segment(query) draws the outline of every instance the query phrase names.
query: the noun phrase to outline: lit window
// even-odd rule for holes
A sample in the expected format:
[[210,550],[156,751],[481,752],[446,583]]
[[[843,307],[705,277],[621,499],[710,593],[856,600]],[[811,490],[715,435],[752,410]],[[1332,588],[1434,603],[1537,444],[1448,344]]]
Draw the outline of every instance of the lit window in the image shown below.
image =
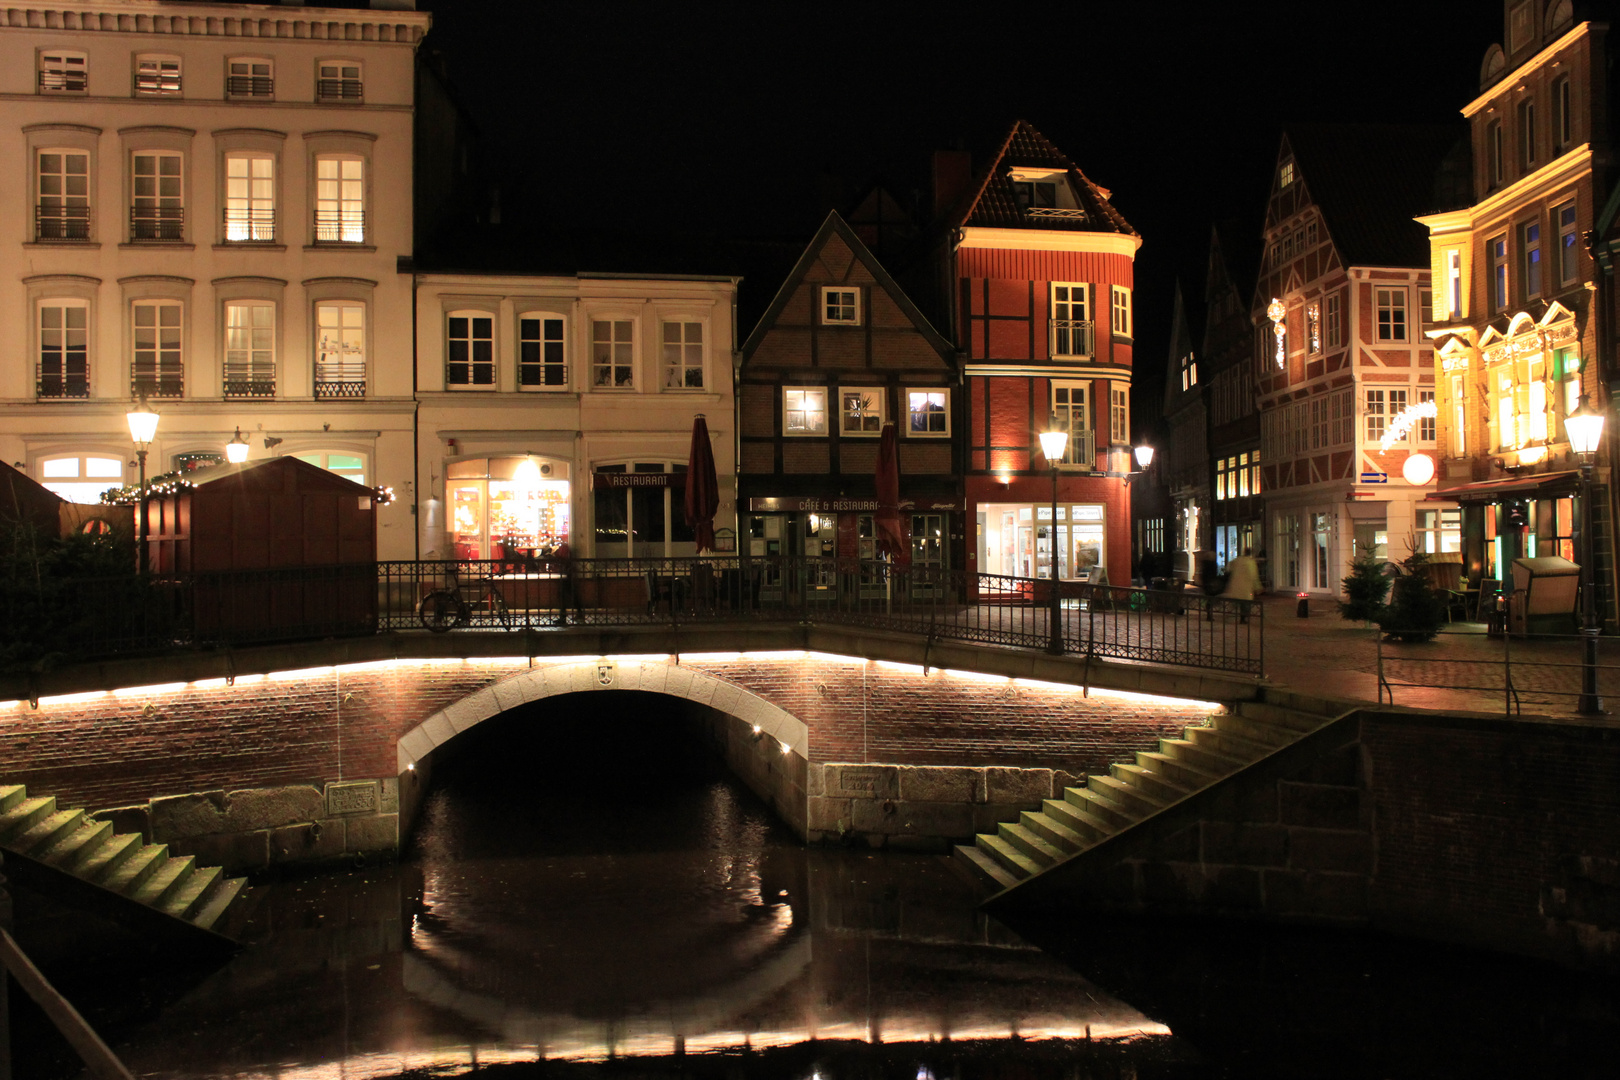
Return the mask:
[[1461,510],[1457,508],[1443,509],[1419,509],[1416,514],[1417,550],[1424,553],[1456,552],[1461,550]]
[[272,63],[267,59],[245,58],[228,60],[226,89],[227,95],[232,98],[269,98],[273,96],[274,84]]
[[1052,421],[1056,429],[1067,431],[1069,435],[1062,464],[1091,466],[1095,460],[1094,442],[1089,409],[1089,383],[1059,383],[1054,381],[1051,390],[1051,407]]
[[274,305],[267,303],[231,303],[226,305],[224,377],[224,397],[272,398],[275,392]]
[[830,325],[860,325],[860,293],[858,289],[823,287],[821,291],[822,309],[822,323]]
[[592,324],[592,385],[596,388],[634,388],[634,357],[633,322],[629,320],[595,320]]
[[1322,349],[1321,324],[1321,308],[1319,303],[1313,302],[1306,307],[1307,326],[1307,337],[1308,351],[1312,354],[1319,354]]
[[1578,279],[1578,235],[1575,203],[1571,201],[1554,208],[1553,214],[1558,226],[1559,248],[1559,283],[1564,286],[1573,285]]
[[1540,296],[1542,289],[1542,254],[1539,222],[1528,222],[1520,226],[1519,233],[1521,257],[1521,280],[1524,299],[1528,300]]
[[323,156],[318,158],[315,213],[315,242],[320,243],[365,243],[364,161],[354,157]]
[[825,435],[827,431],[827,391],[823,388],[784,388],[784,430],[786,435]]
[[475,312],[452,312],[447,319],[447,356],[446,383],[450,386],[493,387],[495,382],[495,367],[493,333],[494,318],[490,314]]
[[1250,481],[1249,456],[1246,452],[1237,457],[1237,470],[1236,477],[1238,488],[1237,493],[1238,497],[1246,497],[1251,494]]
[[1453,375],[1451,379],[1452,411],[1452,438],[1454,456],[1461,457],[1466,454],[1466,415],[1464,397],[1464,383],[1462,377]]
[[36,387],[37,396],[41,398],[87,398],[89,394],[88,363],[88,308],[86,302],[71,300],[45,300],[38,306],[38,334],[39,350]]
[[358,398],[366,396],[366,373],[364,331],[364,307],[358,303],[320,303],[316,307],[317,336],[314,391],[317,398]]
[[1131,290],[1121,286],[1111,286],[1112,304],[1111,312],[1112,318],[1111,328],[1113,335],[1128,338],[1132,336],[1132,319]]
[[948,402],[949,390],[908,390],[909,434],[913,436],[939,436],[948,435],[950,430]]
[[843,435],[872,436],[880,434],[885,414],[885,398],[884,389],[880,387],[841,387],[839,391],[840,413],[840,430]]
[[545,387],[567,387],[568,376],[564,334],[565,320],[559,316],[527,315],[519,318],[519,347],[518,382],[520,388]]
[[88,240],[90,236],[90,219],[88,154],[63,150],[41,150],[38,155],[38,199],[35,240]]
[[1519,446],[1519,437],[1517,429],[1514,396],[1511,390],[1504,390],[1498,398],[1498,444],[1501,449],[1511,449]]
[[132,396],[175,398],[183,396],[182,331],[182,305],[173,301],[140,301],[132,304]]
[[181,63],[178,57],[144,56],[137,58],[134,89],[136,96],[178,96],[181,92]]
[[142,153],[132,155],[132,190],[131,237],[135,240],[177,241],[184,239],[184,216],[182,170],[182,157],[175,153]]
[[1110,389],[1110,437],[1112,445],[1128,445],[1130,441],[1129,402],[1129,384],[1113,383]]
[[1407,294],[1404,288],[1375,289],[1375,299],[1377,323],[1376,337],[1379,342],[1401,342],[1407,340]]
[[38,84],[41,93],[85,93],[87,89],[87,62],[86,53],[55,50],[39,53]]
[[662,345],[665,389],[701,389],[704,385],[704,355],[703,324],[699,322],[664,322],[662,328]]
[[1546,440],[1548,436],[1546,383],[1542,380],[1535,379],[1528,384],[1528,407],[1529,431],[1528,438],[1532,440]]
[[92,454],[48,458],[40,463],[41,485],[68,501],[83,504],[97,504],[103,492],[123,486],[124,462],[121,458]]
[[1291,185],[1294,180],[1294,163],[1290,161],[1285,163],[1281,166],[1279,180],[1279,187],[1285,188]]
[[1053,283],[1051,287],[1051,354],[1055,357],[1085,357],[1093,354],[1093,325],[1090,319],[1089,284]]
[[227,242],[271,242],[275,240],[274,177],[274,159],[267,155],[231,154],[226,159],[225,238]]
[[363,87],[360,64],[346,61],[320,64],[317,82],[317,99],[326,102],[338,101],[349,102],[360,102],[363,98]]

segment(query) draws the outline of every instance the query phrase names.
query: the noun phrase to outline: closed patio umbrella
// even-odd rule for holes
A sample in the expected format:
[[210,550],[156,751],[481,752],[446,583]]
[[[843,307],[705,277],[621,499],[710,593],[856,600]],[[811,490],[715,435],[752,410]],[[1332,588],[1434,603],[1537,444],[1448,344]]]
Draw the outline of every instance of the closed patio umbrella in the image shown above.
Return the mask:
[[714,516],[718,509],[718,484],[711,444],[704,415],[696,414],[694,422],[689,454],[684,503],[685,522],[694,532],[698,552],[713,551],[715,543]]
[[880,554],[887,554],[896,565],[906,566],[910,564],[910,552],[901,528],[899,505],[899,469],[896,425],[888,421],[881,431],[875,478],[877,509],[875,519],[877,549]]

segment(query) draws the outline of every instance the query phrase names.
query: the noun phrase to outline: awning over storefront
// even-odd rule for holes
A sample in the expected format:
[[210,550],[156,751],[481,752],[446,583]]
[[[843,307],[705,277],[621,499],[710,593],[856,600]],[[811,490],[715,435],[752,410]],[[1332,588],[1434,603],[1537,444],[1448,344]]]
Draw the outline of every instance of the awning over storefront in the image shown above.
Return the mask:
[[1573,470],[1562,471],[1476,482],[1433,492],[1427,497],[1431,500],[1448,500],[1467,503],[1492,503],[1509,498],[1540,498],[1573,493],[1578,487],[1578,473]]

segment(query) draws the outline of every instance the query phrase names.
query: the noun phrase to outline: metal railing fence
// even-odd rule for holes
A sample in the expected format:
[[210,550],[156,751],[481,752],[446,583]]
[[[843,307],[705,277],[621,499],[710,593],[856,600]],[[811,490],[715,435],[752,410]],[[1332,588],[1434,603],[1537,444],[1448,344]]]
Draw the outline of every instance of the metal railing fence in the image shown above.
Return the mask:
[[[1581,652],[1589,638],[1579,634],[1517,636],[1505,633],[1441,630],[1435,637],[1444,641],[1445,656],[1425,655],[1434,643],[1406,645],[1386,641],[1384,633],[1375,634],[1378,701],[1394,705],[1421,702],[1421,691],[1432,690],[1475,695],[1475,711],[1501,711],[1506,715],[1522,715],[1526,706],[1557,706],[1577,712],[1587,670]],[[1613,661],[1614,638],[1593,637],[1598,659],[1591,669],[1597,696],[1620,692],[1620,664]],[[1453,704],[1462,707],[1467,703],[1453,698]],[[1397,689],[1404,700],[1396,701]]]

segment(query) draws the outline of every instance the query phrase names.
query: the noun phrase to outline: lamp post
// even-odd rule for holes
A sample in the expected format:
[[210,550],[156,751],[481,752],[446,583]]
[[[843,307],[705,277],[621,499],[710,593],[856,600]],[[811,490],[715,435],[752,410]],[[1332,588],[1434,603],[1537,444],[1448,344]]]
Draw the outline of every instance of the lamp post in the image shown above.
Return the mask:
[[148,569],[147,530],[147,501],[146,462],[148,447],[155,435],[159,419],[159,415],[148,406],[146,399],[143,394],[126,416],[131,436],[136,446],[139,474],[140,500],[137,526],[138,534],[138,569],[143,576]]
[[232,464],[240,464],[245,462],[249,455],[249,445],[242,435],[239,427],[236,427],[234,437],[225,445],[225,453],[228,462]]
[[1048,651],[1056,656],[1064,653],[1058,574],[1058,542],[1057,521],[1059,465],[1065,453],[1069,436],[1068,430],[1058,429],[1055,424],[1049,430],[1038,433],[1042,451],[1050,467],[1052,482],[1052,506],[1050,524],[1050,575],[1051,585]]
[[1597,714],[1603,712],[1597,684],[1597,639],[1601,629],[1596,603],[1594,548],[1592,532],[1592,500],[1591,481],[1596,452],[1605,423],[1605,413],[1591,408],[1586,394],[1582,394],[1577,407],[1566,417],[1565,427],[1572,449],[1579,461],[1581,486],[1581,557],[1584,581],[1582,588],[1582,684],[1577,710],[1580,714]]

